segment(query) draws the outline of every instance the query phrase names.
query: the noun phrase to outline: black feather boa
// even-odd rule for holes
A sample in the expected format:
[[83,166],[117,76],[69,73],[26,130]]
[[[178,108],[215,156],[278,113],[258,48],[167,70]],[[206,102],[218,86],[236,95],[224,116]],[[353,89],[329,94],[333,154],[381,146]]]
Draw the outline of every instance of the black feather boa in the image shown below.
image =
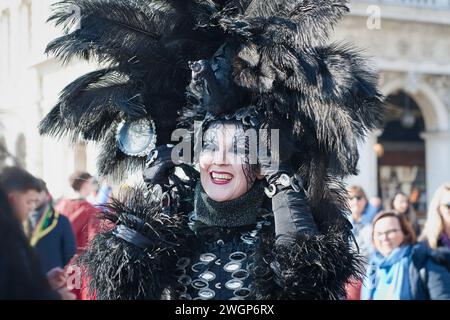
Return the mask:
[[260,250],[257,255],[255,278],[254,284],[256,293],[255,299],[294,300],[304,299],[333,300],[345,298],[345,286],[350,278],[360,278],[363,272],[359,255],[350,248],[349,231],[338,227],[331,227],[323,233],[313,236],[305,234],[299,234],[291,245],[281,244],[276,244],[273,235],[265,235]]

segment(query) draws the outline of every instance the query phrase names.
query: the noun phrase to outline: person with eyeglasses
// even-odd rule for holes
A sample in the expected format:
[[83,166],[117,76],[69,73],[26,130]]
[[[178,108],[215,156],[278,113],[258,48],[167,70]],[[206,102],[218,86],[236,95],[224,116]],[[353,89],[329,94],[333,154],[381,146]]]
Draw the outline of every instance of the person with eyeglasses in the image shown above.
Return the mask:
[[429,248],[421,243],[416,243],[416,235],[411,225],[403,214],[393,211],[383,211],[374,218],[372,225],[372,238],[375,251],[370,259],[369,266],[364,279],[361,294],[361,300],[450,300],[450,274],[446,267],[436,260]]
[[[372,231],[371,222],[374,217],[379,210],[369,202],[365,192],[362,187],[354,185],[347,189],[348,195],[348,206],[350,209],[349,219],[353,227],[352,231],[355,242],[354,244],[359,253],[363,258],[364,269],[366,268],[373,251],[371,236]],[[346,300],[360,300],[361,280],[357,279],[353,279],[346,285]]]
[[351,214],[349,217],[353,227],[353,233],[361,255],[368,261],[373,251],[371,239],[371,224],[374,217],[377,213],[378,209],[371,205],[363,189],[358,186],[353,186],[348,189],[348,201]]

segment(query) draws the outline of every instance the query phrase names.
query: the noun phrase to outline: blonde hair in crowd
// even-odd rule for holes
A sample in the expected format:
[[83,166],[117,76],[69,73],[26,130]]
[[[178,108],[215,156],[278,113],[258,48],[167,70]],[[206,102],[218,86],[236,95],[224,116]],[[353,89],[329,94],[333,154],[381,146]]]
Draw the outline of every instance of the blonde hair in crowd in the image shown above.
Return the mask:
[[444,229],[444,224],[440,207],[443,196],[445,193],[450,192],[450,183],[445,183],[439,187],[433,196],[428,209],[426,222],[422,233],[419,239],[421,241],[426,240],[431,248],[437,248],[437,244],[440,236]]

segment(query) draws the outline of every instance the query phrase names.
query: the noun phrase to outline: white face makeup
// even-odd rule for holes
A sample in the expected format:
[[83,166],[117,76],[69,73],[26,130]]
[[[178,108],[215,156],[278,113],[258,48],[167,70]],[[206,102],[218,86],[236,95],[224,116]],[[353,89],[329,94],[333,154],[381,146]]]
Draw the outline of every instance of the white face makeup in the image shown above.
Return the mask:
[[255,179],[254,175],[249,176],[244,173],[244,170],[250,171],[249,165],[245,163],[245,137],[244,130],[240,127],[233,124],[219,124],[207,130],[204,136],[204,146],[200,158],[200,171],[201,183],[208,196],[213,200],[220,202],[237,199],[248,191],[254,183]]

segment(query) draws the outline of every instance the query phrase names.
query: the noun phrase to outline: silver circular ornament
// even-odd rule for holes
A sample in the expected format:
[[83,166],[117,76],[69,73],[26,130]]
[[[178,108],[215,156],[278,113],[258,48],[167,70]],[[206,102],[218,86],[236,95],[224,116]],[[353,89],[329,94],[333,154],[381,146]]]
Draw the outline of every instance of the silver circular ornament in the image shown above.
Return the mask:
[[204,280],[200,279],[195,279],[197,280],[192,281],[191,286],[195,288],[195,289],[199,289],[208,288],[209,286],[208,282]]
[[124,153],[130,156],[145,157],[155,148],[156,142],[156,129],[153,120],[149,119],[141,119],[134,121],[127,121],[123,120],[117,127],[116,138],[118,148]]
[[249,274],[250,273],[246,270],[244,269],[240,269],[235,271],[232,273],[232,278],[240,280],[244,280],[248,278]]
[[207,271],[203,272],[203,273],[199,275],[199,278],[209,282],[210,281],[214,280],[216,277],[216,276],[213,272],[209,271]]
[[216,293],[212,290],[208,288],[204,288],[199,290],[198,295],[199,297],[205,300],[209,300],[214,298],[215,294]]
[[235,251],[237,252],[234,252],[229,255],[229,259],[232,261],[242,261],[246,259],[247,258],[247,254],[243,252],[239,251]]
[[225,287],[230,290],[234,290],[232,291],[239,289],[243,287],[243,282],[241,280],[233,279],[231,280],[230,280],[225,283]]
[[222,268],[227,272],[229,272],[231,273],[240,269],[241,269],[242,265],[242,263],[237,261],[233,261],[228,263]]
[[201,254],[199,260],[202,262],[208,263],[212,261],[216,260],[217,256],[215,254],[211,253],[203,253],[205,254]]

